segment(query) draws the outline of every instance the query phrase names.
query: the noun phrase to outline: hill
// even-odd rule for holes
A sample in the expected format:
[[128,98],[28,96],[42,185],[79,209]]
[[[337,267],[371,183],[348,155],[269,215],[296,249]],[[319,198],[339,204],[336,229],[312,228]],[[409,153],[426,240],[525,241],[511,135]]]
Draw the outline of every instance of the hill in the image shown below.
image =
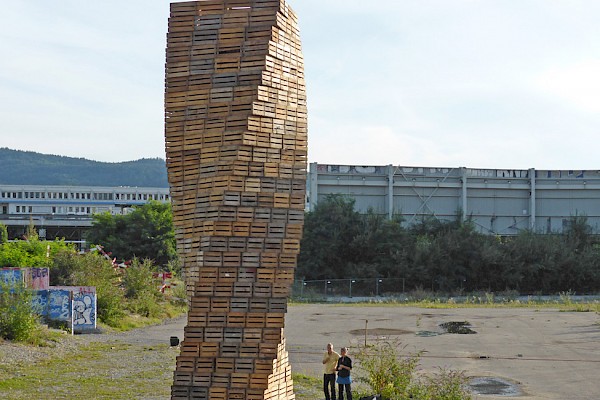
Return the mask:
[[113,163],[101,162],[78,158],[44,154],[33,152],[0,148],[0,183],[18,185],[57,185],[80,186],[127,186],[150,187],[168,187],[167,174],[165,160],[159,158],[143,159],[132,161]]

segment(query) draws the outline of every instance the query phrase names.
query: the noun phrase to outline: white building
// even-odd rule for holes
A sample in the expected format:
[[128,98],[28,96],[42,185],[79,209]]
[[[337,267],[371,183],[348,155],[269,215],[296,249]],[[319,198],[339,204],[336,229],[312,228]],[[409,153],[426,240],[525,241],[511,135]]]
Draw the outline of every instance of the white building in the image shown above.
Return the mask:
[[64,237],[69,240],[81,240],[83,231],[91,226],[93,213],[109,212],[114,215],[127,213],[134,205],[141,205],[153,200],[164,202],[170,201],[169,188],[114,187],[80,186],[0,185],[0,222],[8,227],[10,239],[21,237],[31,221],[37,229],[40,237],[51,239]]

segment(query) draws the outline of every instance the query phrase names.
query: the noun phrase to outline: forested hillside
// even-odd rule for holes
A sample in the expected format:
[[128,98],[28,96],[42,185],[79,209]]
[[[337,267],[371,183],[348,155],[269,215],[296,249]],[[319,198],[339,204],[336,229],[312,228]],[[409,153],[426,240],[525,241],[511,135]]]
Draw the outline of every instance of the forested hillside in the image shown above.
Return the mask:
[[114,163],[101,162],[89,160],[82,158],[76,158],[0,148],[0,184],[31,185],[59,185],[82,186],[127,186],[150,187],[168,187],[166,167],[164,159],[156,158]]

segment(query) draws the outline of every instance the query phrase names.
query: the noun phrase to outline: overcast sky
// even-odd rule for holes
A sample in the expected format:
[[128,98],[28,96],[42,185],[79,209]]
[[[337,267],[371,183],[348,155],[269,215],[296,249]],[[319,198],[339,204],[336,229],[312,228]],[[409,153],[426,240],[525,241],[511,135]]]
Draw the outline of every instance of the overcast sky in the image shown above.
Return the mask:
[[[292,0],[288,2],[299,16],[307,82],[309,117],[309,162],[337,164],[494,168],[599,169],[600,97],[600,1],[592,0],[353,0]],[[23,0],[3,2],[0,17],[0,147],[114,162],[164,156],[163,119],[164,61],[169,2],[165,0],[109,0],[97,1],[65,0]]]

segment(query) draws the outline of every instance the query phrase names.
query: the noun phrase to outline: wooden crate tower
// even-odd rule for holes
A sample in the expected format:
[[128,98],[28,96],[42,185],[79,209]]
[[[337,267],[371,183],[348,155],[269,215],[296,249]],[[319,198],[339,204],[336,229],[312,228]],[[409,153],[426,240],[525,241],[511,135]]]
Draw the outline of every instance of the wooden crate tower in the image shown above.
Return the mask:
[[287,301],[293,281],[302,230],[305,203],[307,150],[306,95],[297,17],[284,0],[206,0],[171,4],[166,55],[165,110],[165,133],[167,164],[178,250],[184,269],[190,309],[172,386],[171,399],[227,399],[256,400],[295,399],[283,332]]

